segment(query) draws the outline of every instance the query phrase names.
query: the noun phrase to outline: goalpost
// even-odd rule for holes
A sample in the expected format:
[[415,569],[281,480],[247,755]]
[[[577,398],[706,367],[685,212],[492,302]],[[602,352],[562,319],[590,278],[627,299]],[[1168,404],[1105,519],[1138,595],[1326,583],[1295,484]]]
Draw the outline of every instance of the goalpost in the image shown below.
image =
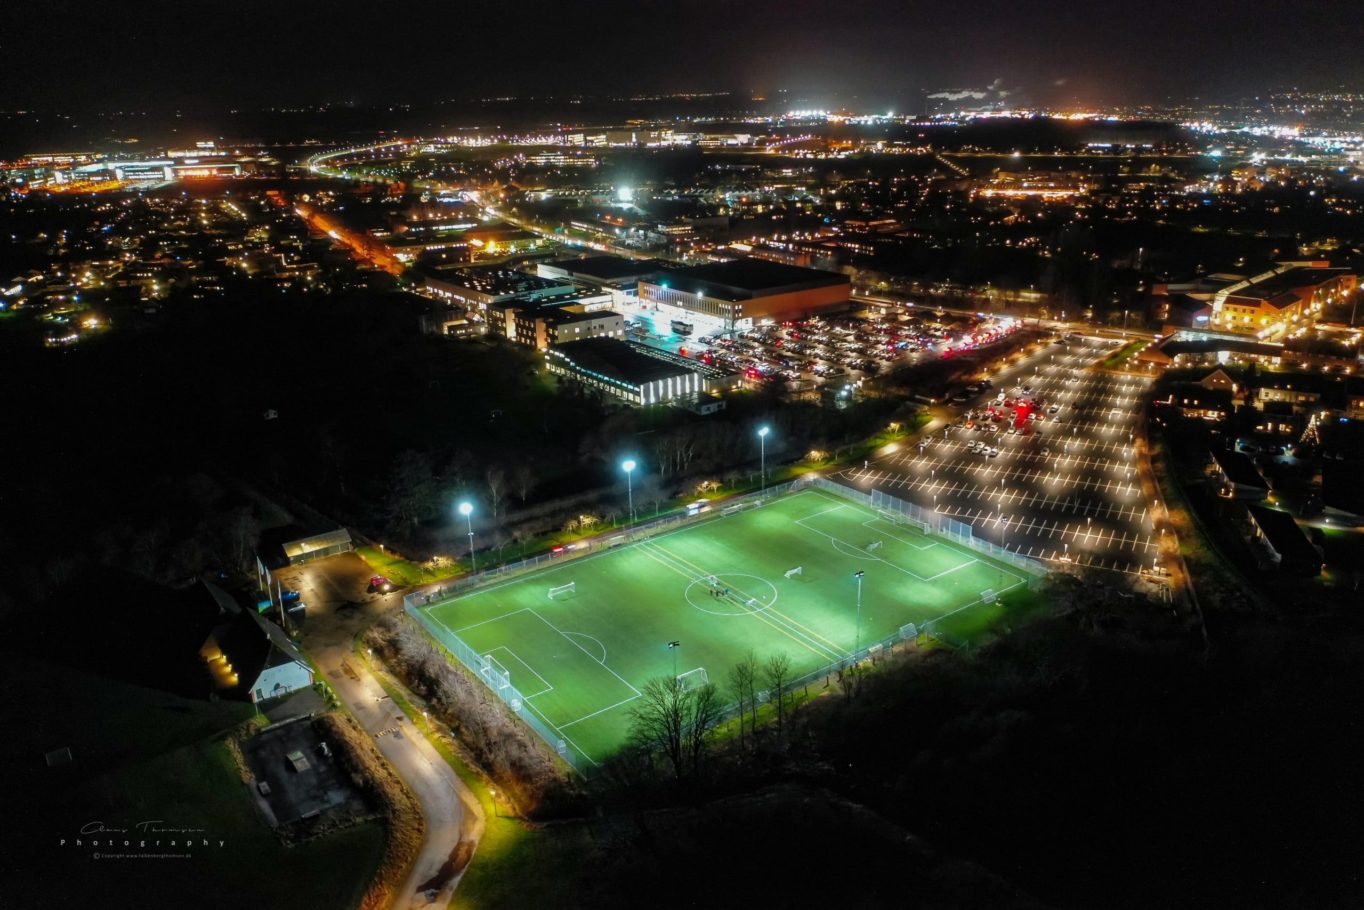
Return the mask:
[[491,688],[501,690],[510,687],[510,671],[489,653],[483,657],[482,673]]
[[868,552],[872,552],[882,547],[885,541],[880,540],[876,540],[867,545],[866,550]]
[[803,565],[799,565],[787,570],[784,574],[787,579],[791,578],[798,575],[803,575]]
[[706,671],[703,667],[699,667],[681,674],[677,676],[677,681],[680,687],[685,691],[690,691],[709,684],[709,679]]
[[570,582],[563,585],[549,588],[548,597],[552,600],[557,596],[563,594],[572,594],[576,593],[576,582]]

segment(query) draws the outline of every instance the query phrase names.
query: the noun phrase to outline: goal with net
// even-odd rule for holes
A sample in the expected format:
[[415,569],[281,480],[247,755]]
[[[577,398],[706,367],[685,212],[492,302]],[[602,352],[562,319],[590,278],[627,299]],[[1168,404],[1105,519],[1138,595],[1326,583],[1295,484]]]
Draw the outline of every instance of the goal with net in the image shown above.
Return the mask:
[[882,547],[884,542],[880,540],[876,540],[867,545],[866,550],[868,552],[872,552]]
[[788,579],[798,575],[803,575],[803,566],[795,566],[784,573],[785,577]]
[[490,654],[483,656],[482,674],[490,687],[499,690],[510,688],[510,674],[506,667]]
[[878,515],[883,519],[894,524],[902,524],[907,521],[907,517],[901,513],[890,511],[883,509],[878,509]]
[[987,589],[982,591],[980,597],[982,603],[987,604],[992,604],[996,602],[998,598],[997,592],[992,589]]
[[681,674],[677,676],[677,681],[680,687],[685,691],[690,691],[707,685],[709,681],[706,670],[703,667],[699,667]]
[[553,599],[557,596],[576,593],[576,582],[571,582],[555,587],[551,587],[548,592],[548,598]]

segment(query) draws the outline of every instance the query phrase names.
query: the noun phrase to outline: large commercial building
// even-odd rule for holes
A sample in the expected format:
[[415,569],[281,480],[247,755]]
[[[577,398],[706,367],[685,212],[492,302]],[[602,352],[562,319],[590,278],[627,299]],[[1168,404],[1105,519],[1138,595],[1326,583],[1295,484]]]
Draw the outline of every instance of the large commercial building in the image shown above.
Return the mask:
[[592,338],[623,338],[625,333],[624,317],[611,309],[611,297],[602,291],[580,291],[567,294],[529,299],[516,298],[487,305],[486,316],[491,331],[514,342],[545,350],[554,344]]
[[692,402],[701,397],[736,388],[742,383],[740,377],[657,350],[608,338],[597,338],[554,345],[546,353],[546,366],[551,373],[575,380],[636,406]]
[[590,257],[543,262],[537,265],[537,275],[546,279],[566,280],[603,289],[611,294],[614,306],[632,305],[638,301],[639,286],[641,281],[651,279],[663,270],[665,264],[659,259],[630,259],[610,254]]
[[850,299],[850,278],[842,274],[787,265],[759,259],[740,259],[732,261],[675,269],[639,282],[639,301],[642,306],[655,308],[663,317],[694,327],[698,331],[715,333],[741,331],[759,324],[801,318],[823,309],[845,303]]
[[1304,326],[1313,324],[1327,305],[1343,301],[1358,290],[1358,277],[1348,269],[1331,267],[1326,261],[1281,262],[1273,268],[1252,276],[1217,274],[1186,283],[1157,285],[1154,289],[1158,317],[1164,325],[1166,334],[1185,328],[1204,329],[1266,339],[1278,338]]
[[472,266],[449,269],[434,269],[425,277],[424,288],[430,295],[472,310],[484,310],[491,304],[517,299],[525,301],[573,293],[577,289],[572,282],[564,280],[550,280],[501,266]]

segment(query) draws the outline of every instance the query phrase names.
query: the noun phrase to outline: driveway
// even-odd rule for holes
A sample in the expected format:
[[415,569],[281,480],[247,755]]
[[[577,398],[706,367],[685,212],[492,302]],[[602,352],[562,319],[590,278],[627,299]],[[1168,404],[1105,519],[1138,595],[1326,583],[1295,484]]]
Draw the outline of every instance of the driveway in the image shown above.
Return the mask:
[[445,868],[467,830],[474,837],[481,828],[477,799],[424,737],[413,731],[411,724],[351,650],[355,636],[379,617],[392,610],[401,609],[401,591],[383,595],[366,593],[367,582],[374,573],[352,552],[301,566],[284,568],[275,573],[285,587],[300,591],[309,611],[298,623],[302,630],[302,644],[341,699],[416,796],[426,819],[426,839],[394,906],[402,910],[447,904],[459,879],[445,874]]

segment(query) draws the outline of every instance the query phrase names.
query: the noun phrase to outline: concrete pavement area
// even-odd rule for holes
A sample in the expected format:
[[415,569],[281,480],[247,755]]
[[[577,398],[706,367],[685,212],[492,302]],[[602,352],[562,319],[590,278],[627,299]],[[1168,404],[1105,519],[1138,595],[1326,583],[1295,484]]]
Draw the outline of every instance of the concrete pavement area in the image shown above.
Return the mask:
[[972,428],[954,424],[842,474],[842,480],[861,489],[876,488],[970,524],[977,535],[1025,556],[1146,576],[1162,568],[1151,503],[1138,470],[1135,438],[1149,379],[1092,368],[1118,341],[1078,335],[1067,344],[1049,344],[992,377],[993,387],[961,407],[979,413],[1001,393],[1010,401],[1028,397],[1042,417],[1010,432],[1011,421],[977,417]]

